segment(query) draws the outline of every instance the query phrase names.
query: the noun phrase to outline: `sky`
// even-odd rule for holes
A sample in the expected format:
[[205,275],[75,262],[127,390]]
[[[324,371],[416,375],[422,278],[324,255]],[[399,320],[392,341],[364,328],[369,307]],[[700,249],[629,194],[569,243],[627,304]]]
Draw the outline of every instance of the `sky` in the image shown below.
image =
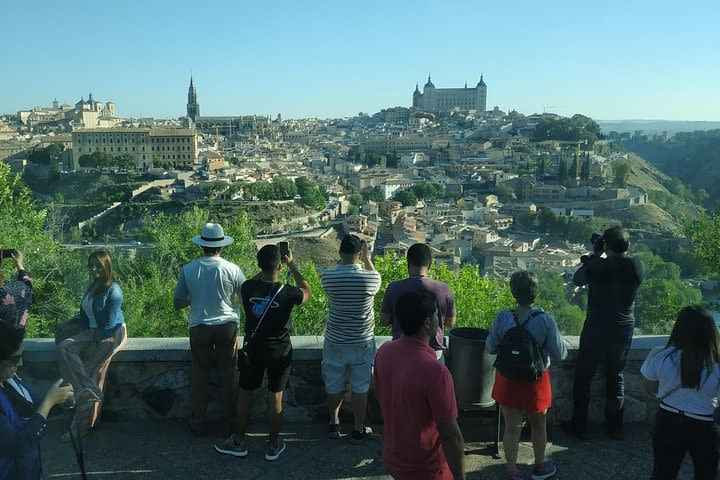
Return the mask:
[[649,1],[516,0],[511,2],[370,0],[361,2],[277,0],[273,2],[130,0],[118,2],[34,0],[3,3],[0,18],[0,114],[50,105],[54,98],[72,105],[91,91],[95,100],[115,102],[118,117],[176,118],[185,114],[189,79],[193,75],[202,115],[268,115],[286,118],[332,118],[375,112],[391,106],[410,106],[416,82],[422,88],[430,73],[436,88],[475,86],[483,73],[487,88],[487,106],[529,114],[547,111],[569,116],[579,112],[596,119],[720,120],[720,4],[717,0]]

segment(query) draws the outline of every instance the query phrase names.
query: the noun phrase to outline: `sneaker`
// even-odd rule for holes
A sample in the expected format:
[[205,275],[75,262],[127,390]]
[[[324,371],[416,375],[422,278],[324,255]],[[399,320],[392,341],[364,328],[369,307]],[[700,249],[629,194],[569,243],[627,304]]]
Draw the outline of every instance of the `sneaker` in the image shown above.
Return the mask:
[[373,432],[370,427],[364,426],[362,431],[360,431],[353,429],[350,439],[350,442],[357,445],[365,441]]
[[544,480],[549,478],[555,475],[556,471],[556,467],[553,461],[547,460],[543,464],[534,466],[532,470],[532,480]]
[[585,428],[580,427],[572,421],[562,421],[560,424],[561,429],[572,436],[578,439],[583,440],[589,440],[589,436]]
[[341,437],[341,427],[339,423],[335,424],[336,423],[330,423],[328,429],[328,434],[329,438],[336,439],[340,439]]
[[523,476],[519,470],[515,470],[514,472],[508,472],[506,476],[506,480],[524,480]]
[[239,445],[235,441],[235,435],[231,435],[221,442],[215,442],[214,446],[215,450],[219,453],[233,456],[238,457],[244,457],[248,455],[248,452],[243,441]]
[[278,439],[277,443],[274,447],[269,442],[268,444],[265,456],[266,461],[273,461],[277,460],[282,453],[286,450],[286,444],[283,439]]

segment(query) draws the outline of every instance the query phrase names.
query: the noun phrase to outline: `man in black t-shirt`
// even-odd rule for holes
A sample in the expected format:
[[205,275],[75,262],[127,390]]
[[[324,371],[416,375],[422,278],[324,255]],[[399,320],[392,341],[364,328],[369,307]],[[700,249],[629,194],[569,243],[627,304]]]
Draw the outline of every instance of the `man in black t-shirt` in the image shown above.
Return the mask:
[[[240,389],[237,402],[235,433],[223,441],[215,443],[215,448],[218,452],[242,458],[248,454],[244,444],[245,431],[249,420],[253,391],[260,387],[266,370],[268,377],[268,391],[267,398],[268,410],[269,438],[265,459],[275,461],[286,448],[285,442],[279,436],[282,419],[282,396],[289,377],[292,358],[292,346],[290,341],[291,313],[294,306],[306,303],[311,298],[311,288],[294,263],[291,251],[282,261],[279,248],[275,245],[266,245],[256,254],[261,271],[242,285],[241,294],[245,315],[245,343],[249,343],[248,352],[250,367],[240,372]],[[297,286],[285,285],[277,281],[283,263],[287,264]],[[250,339],[257,326],[256,334]]]
[[588,412],[592,379],[599,364],[604,364],[606,401],[605,410],[608,436],[612,439],[622,439],[622,430],[624,395],[624,384],[623,373],[632,339],[635,321],[634,316],[634,304],[637,291],[644,277],[644,267],[641,261],[627,256],[629,245],[629,236],[622,227],[617,226],[605,230],[601,242],[595,242],[593,255],[583,258],[583,263],[572,278],[576,286],[589,285],[587,314],[581,335],[573,385],[573,416],[569,422],[562,422],[562,428],[576,437],[586,438]]

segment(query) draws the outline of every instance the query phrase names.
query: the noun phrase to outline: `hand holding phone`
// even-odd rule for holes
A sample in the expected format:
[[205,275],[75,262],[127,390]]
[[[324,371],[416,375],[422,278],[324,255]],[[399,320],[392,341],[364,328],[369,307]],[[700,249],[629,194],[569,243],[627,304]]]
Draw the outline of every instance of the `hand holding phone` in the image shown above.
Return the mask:
[[281,262],[285,262],[290,253],[289,245],[288,241],[278,242],[278,246],[281,258]]

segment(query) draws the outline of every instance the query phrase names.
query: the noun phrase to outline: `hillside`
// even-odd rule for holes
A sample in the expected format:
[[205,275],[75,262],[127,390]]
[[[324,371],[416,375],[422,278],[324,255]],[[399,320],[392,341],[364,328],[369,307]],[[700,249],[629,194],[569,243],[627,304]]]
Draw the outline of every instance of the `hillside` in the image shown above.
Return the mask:
[[709,195],[704,204],[711,208],[717,208],[720,204],[720,129],[706,132],[699,131],[691,133],[683,133],[675,135],[669,142],[665,143],[642,141],[630,141],[625,144],[626,149],[637,153],[668,175],[680,179],[686,186],[694,191],[701,188],[705,190]]
[[647,192],[652,204],[635,206],[623,211],[615,212],[613,216],[631,228],[635,228],[671,234],[677,234],[680,229],[680,222],[683,217],[694,217],[700,211],[696,205],[670,191],[666,186],[672,184],[672,179],[640,156],[632,153],[627,155],[632,167],[628,180],[628,185],[640,188]]

